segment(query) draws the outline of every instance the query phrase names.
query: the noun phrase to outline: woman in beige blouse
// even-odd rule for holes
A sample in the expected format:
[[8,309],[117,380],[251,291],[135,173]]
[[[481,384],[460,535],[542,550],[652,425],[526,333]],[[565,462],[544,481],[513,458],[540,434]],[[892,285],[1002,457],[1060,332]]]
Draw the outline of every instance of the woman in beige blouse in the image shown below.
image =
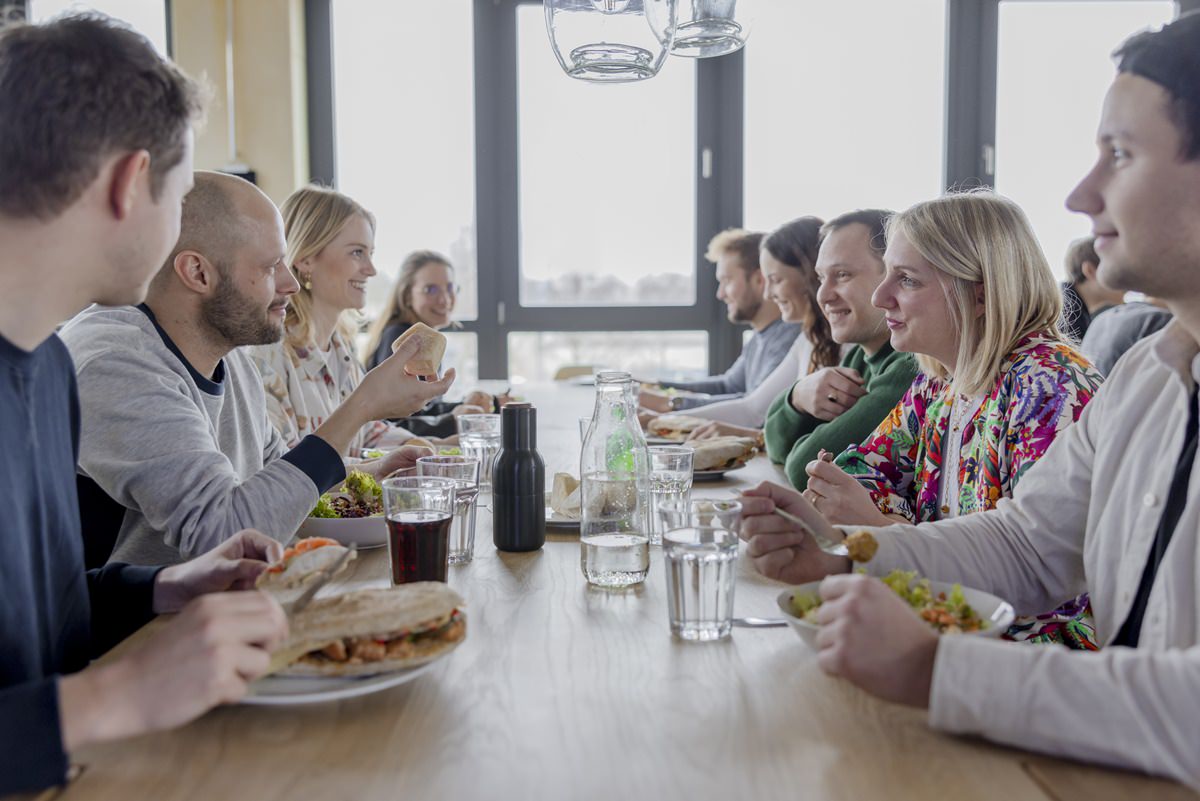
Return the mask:
[[[293,193],[282,206],[287,246],[287,262],[295,272],[301,288],[288,305],[285,338],[279,343],[249,349],[265,383],[269,418],[291,447],[314,430],[334,411],[362,380],[364,373],[352,347],[359,311],[365,306],[367,281],[377,273],[372,261],[376,219],[351,198],[328,188],[306,186]],[[393,450],[414,436],[403,428],[382,420],[365,425],[343,456],[357,463],[363,449]],[[404,450],[360,463],[358,468],[384,474],[412,463],[413,455]]]

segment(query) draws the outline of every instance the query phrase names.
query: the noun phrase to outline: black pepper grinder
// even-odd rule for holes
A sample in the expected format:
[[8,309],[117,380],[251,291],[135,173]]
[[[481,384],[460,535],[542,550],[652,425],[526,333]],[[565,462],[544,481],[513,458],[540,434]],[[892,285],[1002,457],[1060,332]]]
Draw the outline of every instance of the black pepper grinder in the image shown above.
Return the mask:
[[530,403],[510,403],[501,410],[501,448],[494,460],[492,475],[493,513],[493,539],[497,550],[521,552],[540,549],[545,543],[545,464],[536,449],[536,410]]

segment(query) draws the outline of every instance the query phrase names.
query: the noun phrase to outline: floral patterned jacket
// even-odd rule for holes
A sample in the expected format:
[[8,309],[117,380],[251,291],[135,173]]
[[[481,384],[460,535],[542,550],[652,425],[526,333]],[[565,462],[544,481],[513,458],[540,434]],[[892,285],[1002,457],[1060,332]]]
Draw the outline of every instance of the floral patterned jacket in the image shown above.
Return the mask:
[[[361,382],[364,371],[353,350],[341,335],[335,332],[329,350],[324,352],[315,347],[297,347],[289,343],[288,338],[276,344],[252,347],[248,350],[262,377],[267,399],[268,416],[290,448],[295,447],[302,438],[314,432]],[[374,421],[363,426],[344,456],[359,458],[363,448],[390,449],[413,437],[410,433],[385,421]]]
[[[1041,457],[1058,433],[1077,419],[1104,379],[1075,348],[1037,333],[1025,337],[1002,364],[999,377],[961,434],[958,484],[960,514],[992,509],[1000,498],[1009,497],[1028,468]],[[938,508],[940,476],[954,396],[948,383],[920,373],[899,403],[862,445],[848,447],[835,462],[866,487],[881,512],[903,516],[914,523],[940,519],[944,511]]]

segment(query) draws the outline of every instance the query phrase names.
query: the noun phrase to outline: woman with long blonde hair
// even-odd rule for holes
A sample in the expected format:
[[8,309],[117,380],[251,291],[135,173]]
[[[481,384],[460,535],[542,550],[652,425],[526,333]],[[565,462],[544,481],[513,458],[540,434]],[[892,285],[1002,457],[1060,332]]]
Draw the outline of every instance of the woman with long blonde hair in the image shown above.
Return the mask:
[[[1062,307],[1060,292],[1025,214],[1014,202],[988,191],[953,194],[918,204],[889,220],[885,278],[873,295],[873,304],[884,310],[893,348],[916,354],[921,371],[896,408],[861,445],[850,447],[830,463],[821,458],[809,464],[807,497],[832,523],[885,525],[899,520],[915,524],[994,508],[999,499],[1009,497],[1028,468],[1042,456],[1057,434],[1076,421],[1103,378],[1057,329]],[[1095,647],[1085,599],[1077,599],[1039,620],[1028,619],[1012,632],[1016,638],[1063,641],[1079,647]]]
[[[286,243],[286,260],[301,285],[287,309],[284,338],[280,343],[254,347],[250,352],[263,378],[270,419],[291,448],[322,424],[363,379],[364,371],[357,359],[352,344],[366,296],[366,282],[377,273],[372,261],[375,231],[375,217],[349,197],[332,189],[311,185],[297,190],[282,205]],[[343,456],[357,463],[364,448],[388,450],[414,437],[412,433],[385,421],[374,421],[363,428]],[[363,462],[360,468],[385,474],[411,460],[387,454],[380,460]]]

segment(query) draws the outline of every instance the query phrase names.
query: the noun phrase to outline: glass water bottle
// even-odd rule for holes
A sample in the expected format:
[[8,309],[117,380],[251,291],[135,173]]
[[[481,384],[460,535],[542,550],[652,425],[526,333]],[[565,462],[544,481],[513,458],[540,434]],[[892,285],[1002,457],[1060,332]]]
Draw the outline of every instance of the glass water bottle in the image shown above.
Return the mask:
[[581,568],[588,582],[597,586],[622,587],[643,583],[649,568],[650,505],[649,500],[649,454],[637,417],[633,380],[628,372],[602,372],[597,376],[595,406],[591,424],[584,439],[581,457]]

